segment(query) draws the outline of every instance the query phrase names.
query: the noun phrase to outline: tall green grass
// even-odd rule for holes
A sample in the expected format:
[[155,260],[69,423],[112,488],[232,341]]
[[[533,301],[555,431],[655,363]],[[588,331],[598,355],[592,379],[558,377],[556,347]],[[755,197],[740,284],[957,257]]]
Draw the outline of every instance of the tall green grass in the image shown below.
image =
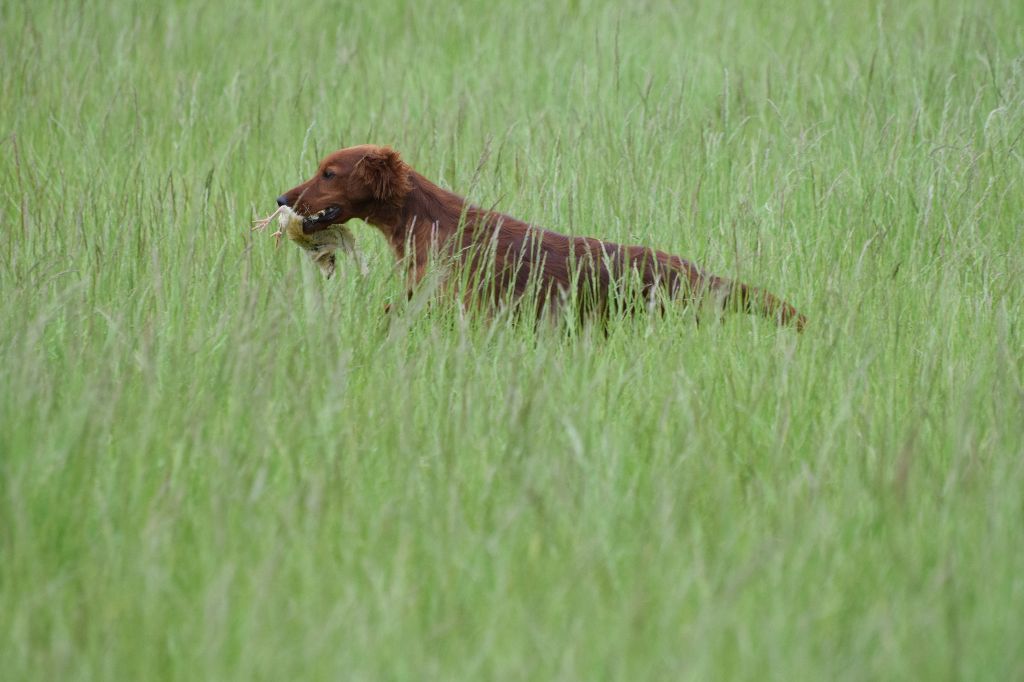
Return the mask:
[[[6,680],[252,679],[1019,679],[1024,677],[1024,283],[1024,5],[1009,0],[877,2],[411,3],[70,3],[16,0],[0,5],[0,646],[0,677]],[[812,319],[803,336],[743,315],[697,328],[688,315],[618,321],[604,332],[550,333],[413,304],[387,319],[383,303],[402,299],[403,279],[373,228],[354,226],[373,271],[365,280],[350,267],[325,282],[300,252],[247,229],[327,151],[359,142],[392,143],[417,170],[479,203],[564,231],[660,247],[783,295]]]

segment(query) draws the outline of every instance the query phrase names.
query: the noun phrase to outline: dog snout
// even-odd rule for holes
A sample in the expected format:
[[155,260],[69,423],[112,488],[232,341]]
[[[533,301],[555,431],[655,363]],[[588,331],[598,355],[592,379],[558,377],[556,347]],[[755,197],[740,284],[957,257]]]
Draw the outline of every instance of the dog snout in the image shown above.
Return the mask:
[[276,201],[278,206],[288,206],[289,202],[286,195],[282,195],[277,197]]

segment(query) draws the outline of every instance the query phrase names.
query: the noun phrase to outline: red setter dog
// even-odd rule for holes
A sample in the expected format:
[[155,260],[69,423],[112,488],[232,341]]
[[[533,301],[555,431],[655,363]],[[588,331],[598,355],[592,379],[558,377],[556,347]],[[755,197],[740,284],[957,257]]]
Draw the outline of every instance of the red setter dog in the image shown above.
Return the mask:
[[561,302],[574,300],[583,311],[607,314],[611,309],[663,308],[668,300],[680,299],[699,304],[708,298],[724,308],[757,313],[802,330],[807,319],[795,309],[769,292],[706,273],[685,259],[646,247],[621,245],[592,238],[565,236],[468,203],[464,198],[441,188],[410,168],[393,149],[364,144],[327,155],[312,178],[285,193],[276,200],[304,216],[303,231],[308,234],[357,217],[381,230],[399,261],[407,263],[409,291],[422,281],[432,261],[447,262],[471,284],[464,294],[468,302],[499,306],[532,300],[539,313],[557,311]]

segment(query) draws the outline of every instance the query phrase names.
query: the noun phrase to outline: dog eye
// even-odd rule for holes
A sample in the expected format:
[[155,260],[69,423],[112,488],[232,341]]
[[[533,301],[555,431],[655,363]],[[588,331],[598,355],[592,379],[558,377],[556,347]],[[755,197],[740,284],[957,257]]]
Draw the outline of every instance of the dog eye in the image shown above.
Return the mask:
[[333,178],[335,177],[335,173],[334,172],[329,170],[325,170],[323,173],[323,178],[328,180]]

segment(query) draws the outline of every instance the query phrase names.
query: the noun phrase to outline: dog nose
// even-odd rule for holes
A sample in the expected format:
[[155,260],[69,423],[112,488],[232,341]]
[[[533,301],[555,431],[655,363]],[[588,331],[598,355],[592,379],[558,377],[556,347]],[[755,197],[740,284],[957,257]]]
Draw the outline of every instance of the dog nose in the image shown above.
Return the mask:
[[278,206],[286,206],[288,205],[288,201],[285,195],[280,195],[282,196],[277,197],[277,202]]

